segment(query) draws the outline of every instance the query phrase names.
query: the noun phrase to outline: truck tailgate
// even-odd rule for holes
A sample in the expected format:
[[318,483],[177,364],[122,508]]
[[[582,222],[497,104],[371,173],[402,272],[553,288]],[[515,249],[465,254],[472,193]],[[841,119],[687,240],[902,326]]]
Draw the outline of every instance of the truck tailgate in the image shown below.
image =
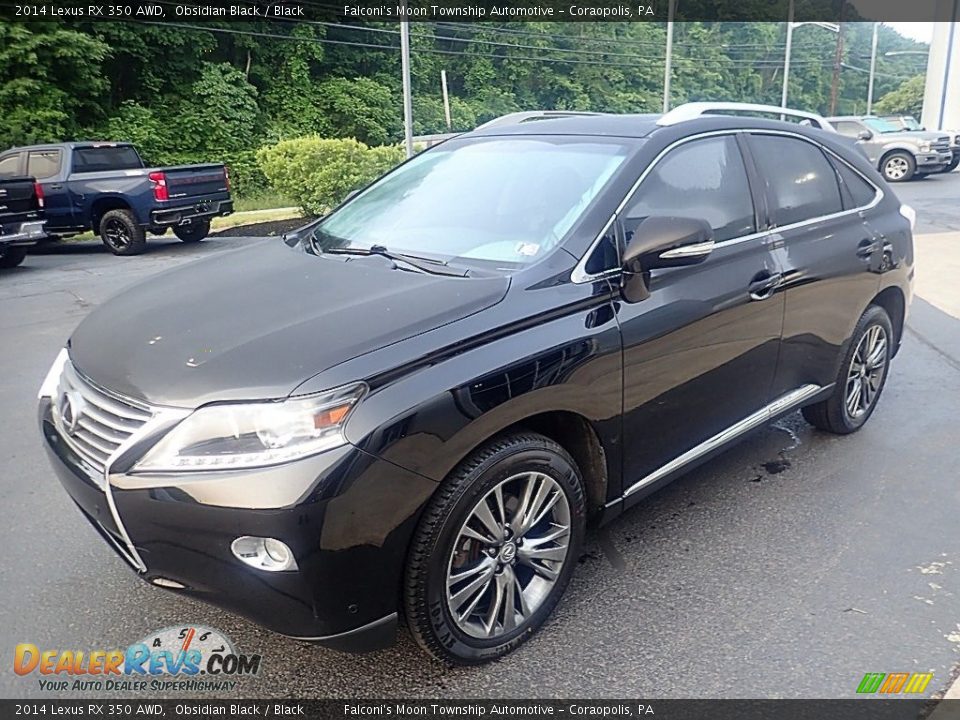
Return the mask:
[[208,164],[173,167],[161,169],[165,176],[170,201],[199,199],[201,197],[228,193],[228,183],[224,164]]
[[37,216],[39,209],[38,203],[35,193],[35,180],[31,177],[18,177],[16,178],[0,179],[0,223],[6,223],[30,219]]

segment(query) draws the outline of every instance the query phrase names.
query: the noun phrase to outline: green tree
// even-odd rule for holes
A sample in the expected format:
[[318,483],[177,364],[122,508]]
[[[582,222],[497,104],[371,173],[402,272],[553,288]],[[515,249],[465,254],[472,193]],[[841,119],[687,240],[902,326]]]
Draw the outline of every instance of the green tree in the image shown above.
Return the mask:
[[77,138],[84,126],[101,120],[105,115],[102,104],[107,85],[101,73],[101,66],[108,53],[108,47],[97,39],[54,22],[25,24],[0,22],[0,118],[0,147]]
[[918,75],[904,82],[896,89],[882,96],[873,108],[875,112],[881,114],[901,114],[912,115],[919,119],[922,112],[925,87],[925,79],[923,75]]
[[243,73],[227,63],[205,63],[199,79],[194,83],[188,96],[179,104],[180,112],[170,119],[182,141],[181,150],[196,154],[208,152],[213,160],[216,151],[234,151],[250,149],[258,144],[260,112],[257,102],[257,90],[246,79]]

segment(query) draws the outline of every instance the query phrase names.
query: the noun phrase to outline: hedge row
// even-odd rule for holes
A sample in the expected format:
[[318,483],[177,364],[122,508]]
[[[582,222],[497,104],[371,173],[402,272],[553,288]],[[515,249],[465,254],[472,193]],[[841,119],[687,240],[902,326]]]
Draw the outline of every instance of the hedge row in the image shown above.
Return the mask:
[[325,139],[314,135],[280,142],[274,145],[261,148],[255,155],[260,169],[275,190],[292,199],[309,215],[321,215],[342,201],[351,191],[362,187],[404,160],[403,147],[394,145],[370,147],[354,139]]

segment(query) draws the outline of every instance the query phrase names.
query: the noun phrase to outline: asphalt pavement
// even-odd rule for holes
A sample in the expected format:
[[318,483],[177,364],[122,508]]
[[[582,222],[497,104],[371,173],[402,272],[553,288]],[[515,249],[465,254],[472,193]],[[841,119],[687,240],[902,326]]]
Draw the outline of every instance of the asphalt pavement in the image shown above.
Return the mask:
[[[43,457],[35,419],[36,391],[53,358],[79,320],[119,290],[165,269],[257,241],[245,238],[218,238],[191,247],[169,239],[154,241],[144,256],[117,259],[89,242],[29,257],[21,268],[0,272],[0,656],[0,697],[61,697],[85,694],[41,691],[36,676],[18,677],[12,671],[13,648],[22,641],[53,649],[114,649],[167,626],[201,624],[222,630],[243,652],[263,655],[260,675],[241,680],[233,697],[386,697],[511,698],[538,697],[853,697],[864,672],[934,672],[928,695],[945,688],[960,657],[960,488],[958,477],[957,399],[960,395],[960,282],[943,268],[960,268],[960,235],[930,234],[918,238],[918,290],[902,352],[894,361],[883,398],[868,426],[846,439],[815,432],[795,413],[676,482],[601,531],[592,531],[566,598],[540,635],[503,661],[474,669],[450,669],[425,658],[404,630],[396,648],[363,656],[346,655],[280,637],[215,608],[171,594],[140,582],[89,527],[61,489]],[[899,186],[898,194],[918,209],[924,234],[960,230],[960,172]]]

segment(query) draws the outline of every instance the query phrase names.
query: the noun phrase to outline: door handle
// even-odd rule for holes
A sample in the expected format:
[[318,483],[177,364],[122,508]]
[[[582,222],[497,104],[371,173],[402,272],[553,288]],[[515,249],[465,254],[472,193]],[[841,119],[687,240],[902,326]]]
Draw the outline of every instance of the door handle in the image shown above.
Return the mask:
[[865,260],[869,260],[873,254],[877,252],[880,248],[880,243],[871,239],[864,239],[859,244],[856,253],[857,257]]
[[761,301],[767,299],[772,296],[781,283],[782,279],[782,273],[776,273],[772,274],[764,270],[756,276],[748,286],[749,297],[753,300]]

